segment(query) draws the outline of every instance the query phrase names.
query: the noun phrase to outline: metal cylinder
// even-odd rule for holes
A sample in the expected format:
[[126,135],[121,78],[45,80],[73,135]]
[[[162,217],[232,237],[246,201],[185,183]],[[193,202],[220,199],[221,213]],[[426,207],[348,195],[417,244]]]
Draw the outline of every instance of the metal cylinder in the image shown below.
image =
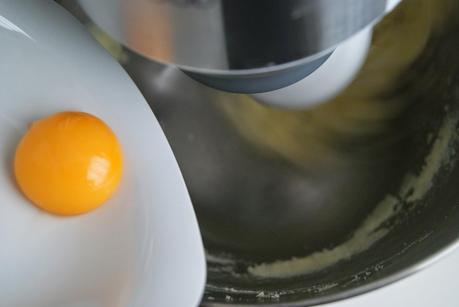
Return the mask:
[[331,51],[334,47],[360,30],[372,23],[385,13],[388,0],[250,0],[101,0],[97,1],[79,0],[82,6],[94,21],[118,41],[147,57],[168,64],[174,64],[187,71],[215,75],[242,75],[263,73],[282,70],[320,58]]

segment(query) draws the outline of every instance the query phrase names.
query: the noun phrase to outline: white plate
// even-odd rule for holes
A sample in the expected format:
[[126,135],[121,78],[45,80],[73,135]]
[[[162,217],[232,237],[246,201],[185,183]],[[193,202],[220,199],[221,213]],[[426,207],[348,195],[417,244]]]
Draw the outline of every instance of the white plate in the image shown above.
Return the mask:
[[[0,0],[0,151],[2,160],[0,166],[0,307],[109,307],[192,306],[198,304],[205,282],[205,259],[198,227],[188,194],[176,161],[159,125],[141,94],[123,70],[68,13],[50,0]],[[101,118],[111,126],[123,144],[125,171],[121,187],[114,198],[101,208],[89,214],[76,217],[60,218],[40,211],[26,201],[15,186],[11,171],[12,158],[16,144],[32,120],[62,110],[77,110],[89,112]]]

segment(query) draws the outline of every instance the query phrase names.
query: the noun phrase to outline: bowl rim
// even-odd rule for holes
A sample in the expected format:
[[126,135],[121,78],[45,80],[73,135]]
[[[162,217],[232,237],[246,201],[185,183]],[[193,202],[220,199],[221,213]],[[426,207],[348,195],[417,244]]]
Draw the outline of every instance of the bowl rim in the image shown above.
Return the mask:
[[[295,302],[277,302],[256,304],[256,306],[267,307],[273,306],[282,307],[293,307],[316,306],[343,301],[349,299],[365,294],[395,283],[415,274],[432,266],[452,253],[456,250],[459,250],[459,235],[452,241],[445,244],[438,248],[428,256],[422,259],[414,261],[414,263],[387,276],[353,288],[328,295],[324,295],[323,297],[303,299]],[[242,302],[234,305],[222,303],[214,303],[210,301],[204,301],[206,307],[230,306],[248,306],[252,304]]]

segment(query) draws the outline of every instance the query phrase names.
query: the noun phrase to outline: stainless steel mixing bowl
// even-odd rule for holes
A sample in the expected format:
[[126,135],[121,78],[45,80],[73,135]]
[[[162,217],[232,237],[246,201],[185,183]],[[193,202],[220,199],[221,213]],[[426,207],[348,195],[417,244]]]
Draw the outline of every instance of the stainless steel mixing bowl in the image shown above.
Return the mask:
[[[338,300],[378,288],[411,274],[431,263],[456,246],[459,234],[459,167],[456,163],[456,125],[459,109],[459,2],[452,0],[405,0],[401,7],[377,27],[368,61],[361,74],[350,88],[328,104],[306,111],[284,111],[262,106],[243,95],[231,95],[209,89],[193,81],[176,69],[152,62],[126,50],[124,54],[124,65],[151,105],[165,132],[179,162],[193,201],[208,254],[208,283],[203,300],[204,305],[239,304],[313,305]],[[280,271],[264,270],[259,264],[304,257],[316,253],[318,269],[282,266]],[[320,255],[330,256],[331,251],[342,253],[328,264]],[[376,228],[366,229],[369,215],[375,217]],[[393,203],[385,212],[378,207],[388,199]],[[353,250],[345,243],[356,238]],[[415,177],[417,186],[408,184]],[[358,237],[363,228],[366,236]]]

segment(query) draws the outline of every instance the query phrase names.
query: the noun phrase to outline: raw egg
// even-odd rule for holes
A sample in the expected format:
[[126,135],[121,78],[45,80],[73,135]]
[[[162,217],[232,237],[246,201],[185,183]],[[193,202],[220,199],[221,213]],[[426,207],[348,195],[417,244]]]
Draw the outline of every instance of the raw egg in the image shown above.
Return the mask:
[[75,215],[84,213],[99,207],[113,195],[119,185],[121,179],[123,166],[121,146],[112,130],[100,119],[87,113],[79,112],[61,112],[33,122],[17,147],[14,162],[14,173],[18,185],[26,197],[38,207],[48,212],[60,215]]

